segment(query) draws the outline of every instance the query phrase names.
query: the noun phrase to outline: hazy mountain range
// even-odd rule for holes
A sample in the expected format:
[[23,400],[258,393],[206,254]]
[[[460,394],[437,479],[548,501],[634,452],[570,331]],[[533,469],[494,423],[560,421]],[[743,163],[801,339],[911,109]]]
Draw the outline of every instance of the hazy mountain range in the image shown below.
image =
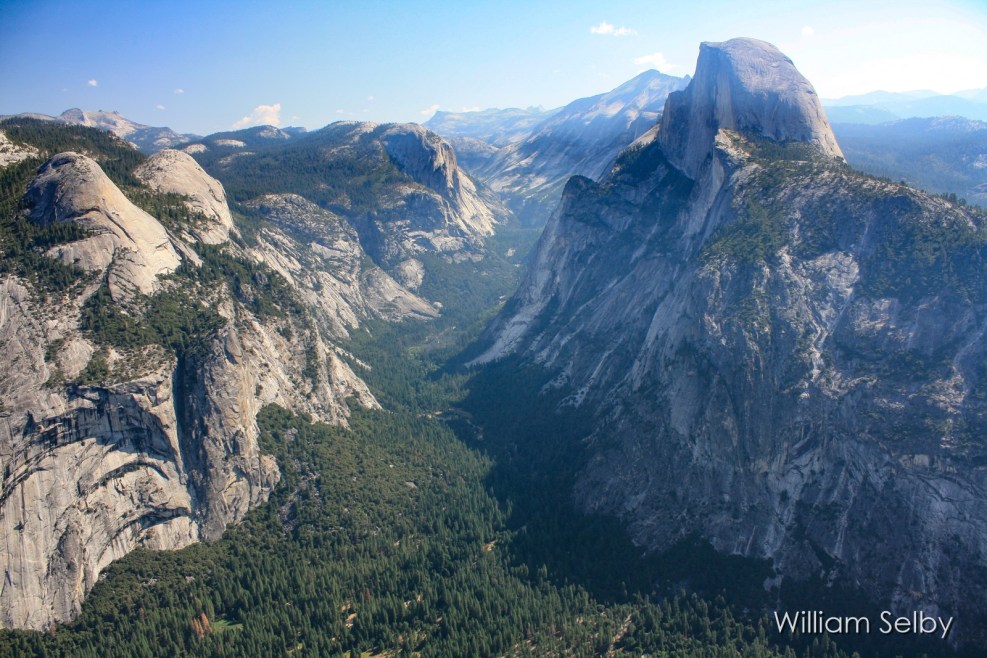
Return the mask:
[[887,92],[879,91],[836,99],[822,101],[831,122],[836,123],[859,123],[872,124],[910,118],[927,118],[941,116],[956,116],[979,121],[987,121],[987,89],[975,89],[948,95],[937,94],[931,91]]
[[89,111],[72,108],[55,117],[36,113],[24,113],[16,116],[74,125],[93,127],[111,132],[133,144],[146,153],[152,153],[167,148],[171,148],[191,141],[199,136],[188,134],[179,134],[166,127],[153,127],[131,121],[117,112]]
[[644,72],[607,93],[574,101],[533,127],[525,137],[487,153],[482,160],[474,155],[469,161],[469,167],[482,181],[504,197],[522,223],[542,226],[555,205],[566,180],[573,175],[584,175],[595,179],[604,173],[621,150],[654,125],[669,93],[683,87],[689,79],[670,76],[652,70]]
[[859,124],[833,124],[834,131],[850,164],[862,171],[897,180],[905,180],[910,184],[930,192],[952,194],[971,203],[987,207],[987,123],[959,117],[938,117],[905,119],[875,125]]

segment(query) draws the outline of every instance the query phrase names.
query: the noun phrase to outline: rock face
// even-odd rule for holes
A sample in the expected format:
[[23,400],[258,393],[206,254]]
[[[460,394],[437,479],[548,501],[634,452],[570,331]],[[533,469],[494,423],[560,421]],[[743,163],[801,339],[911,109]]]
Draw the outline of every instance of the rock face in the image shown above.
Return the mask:
[[7,166],[38,155],[38,150],[33,147],[24,147],[11,142],[7,136],[0,130],[0,169]]
[[[90,157],[64,152],[45,164],[27,190],[28,219],[44,225],[74,222],[93,232],[90,237],[54,247],[47,254],[91,271],[105,271],[114,312],[140,319],[159,294],[171,294],[200,314],[215,313],[213,327],[196,338],[195,347],[167,348],[155,342],[121,348],[83,327],[80,317],[104,278],[84,279],[64,292],[52,293],[10,273],[0,280],[0,565],[5,580],[0,592],[0,626],[39,629],[72,619],[103,568],[136,547],[176,549],[197,541],[218,539],[226,527],[265,500],[280,476],[275,461],[258,450],[256,416],[263,406],[274,403],[331,423],[346,424],[349,398],[365,408],[379,405],[332,341],[338,327],[327,319],[329,304],[296,307],[292,313],[263,314],[241,301],[249,287],[264,284],[265,269],[242,281],[237,292],[224,280],[201,283],[195,279],[202,259],[147,214],[133,206]],[[381,316],[432,312],[426,304],[391,281],[377,289],[381,297],[347,308],[357,321],[366,308],[378,309]],[[322,275],[324,297],[348,302],[348,277],[387,278],[357,270],[341,274],[342,282]],[[206,189],[217,203],[225,192],[184,163],[191,177],[190,199]],[[269,261],[291,262],[291,253],[276,255],[277,242],[257,251]],[[325,246],[312,238],[312,251],[350,248],[342,239]],[[180,265],[183,253],[189,266],[180,277],[162,277]],[[229,216],[229,209],[212,207],[218,216]],[[336,256],[343,261],[360,257],[357,253]],[[166,153],[157,163],[173,161]]]
[[819,99],[811,85],[795,68],[792,61],[771,44],[753,39],[735,39],[722,43],[702,43],[695,78],[686,90],[669,95],[663,116],[660,137],[664,152],[671,162],[689,176],[694,178],[710,152],[719,129],[734,130],[783,142],[792,141],[814,145],[822,156],[842,159],[842,153],[833,135]]
[[[611,174],[597,182],[574,176],[540,242],[527,278],[487,331],[478,364],[510,356],[541,365],[569,405],[592,411],[597,421],[586,437],[589,454],[573,496],[584,509],[623,518],[636,542],[657,551],[695,533],[722,552],[770,559],[781,576],[796,579],[818,578],[859,588],[894,611],[957,615],[956,639],[984,642],[981,616],[987,605],[987,443],[987,338],[986,217],[980,212],[852,172],[841,162],[824,120],[815,120],[813,97],[786,59],[768,45],[741,40],[702,48],[696,77],[684,93],[670,98],[660,126],[621,155]],[[692,103],[706,114],[683,114]]]
[[370,261],[359,242],[356,231],[340,217],[311,203],[298,194],[263,195],[246,204],[274,226],[262,230],[257,246],[250,250],[253,258],[268,265],[283,275],[301,293],[308,307],[320,310],[325,325],[337,337],[347,337],[349,330],[357,327],[363,318],[374,317],[392,321],[433,318],[439,314],[430,304],[407,289]]
[[52,255],[67,264],[91,271],[108,271],[108,283],[114,299],[120,301],[132,298],[135,293],[150,294],[159,287],[158,277],[173,272],[182,261],[166,230],[158,221],[132,204],[106,176],[95,161],[85,156],[70,152],[57,155],[44,165],[28,189],[26,201],[31,210],[28,214],[30,220],[42,225],[72,222],[90,231],[92,236],[54,248]]
[[135,171],[135,176],[153,190],[179,194],[187,196],[186,204],[190,211],[201,214],[205,220],[201,225],[194,225],[189,229],[194,238],[207,244],[219,244],[228,241],[233,224],[224,189],[218,181],[207,174],[189,154],[178,151],[167,149],[153,155]]
[[[405,287],[417,289],[425,272],[421,256],[434,253],[448,260],[482,259],[485,239],[493,233],[495,223],[504,221],[509,213],[490,191],[479,187],[460,169],[452,148],[437,135],[418,125],[337,122],[317,131],[291,135],[289,139],[264,138],[254,129],[207,137],[202,141],[206,149],[193,154],[205,169],[221,180],[231,180],[252,190],[270,189],[269,168],[273,161],[281,176],[293,179],[292,192],[337,215],[356,228],[362,249],[385,271]],[[235,140],[244,145],[238,149],[230,144]],[[264,157],[265,167],[258,166],[259,159]]]
[[[488,201],[480,198],[475,185],[459,168],[452,148],[437,135],[416,124],[399,124],[387,128],[381,133],[380,138],[388,155],[397,166],[414,180],[440,196],[447,204],[448,210],[444,209],[445,230],[450,233],[458,232],[470,239],[492,235],[497,218]],[[442,245],[436,244],[440,251]]]
[[542,225],[558,202],[564,183],[573,175],[581,175],[595,180],[607,172],[617,154],[654,125],[668,94],[684,87],[689,79],[670,76],[651,70],[643,73],[605,94],[574,101],[534,128],[526,138],[503,147],[490,159],[475,170],[476,175],[493,190],[506,196],[514,212],[525,222],[534,225]]

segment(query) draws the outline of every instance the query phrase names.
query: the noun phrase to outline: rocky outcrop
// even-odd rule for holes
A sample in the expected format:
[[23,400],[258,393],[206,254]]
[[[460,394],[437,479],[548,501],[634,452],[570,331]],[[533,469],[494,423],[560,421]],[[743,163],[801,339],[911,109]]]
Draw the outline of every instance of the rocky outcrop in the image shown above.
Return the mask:
[[842,159],[842,153],[833,135],[819,99],[812,86],[795,68],[792,61],[771,44],[753,39],[742,38],[720,43],[702,43],[695,77],[686,90],[669,95],[662,118],[660,138],[664,152],[671,162],[689,176],[695,178],[709,153],[719,129],[726,129],[763,137],[779,142],[797,142],[813,146],[821,156]]
[[[849,171],[805,99],[814,99],[787,60],[766,44],[744,40],[702,48],[693,85],[667,105],[710,110],[705,115],[666,110],[661,127],[621,155],[611,174],[599,181],[571,178],[519,291],[488,330],[477,365],[511,355],[542,366],[565,403],[592,412],[596,424],[587,431],[588,456],[573,494],[582,508],[623,518],[636,542],[659,551],[690,535],[702,536],[724,553],[770,559],[783,578],[816,578],[860,588],[889,610],[956,615],[955,639],[984,641],[979,616],[987,604],[987,479],[982,465],[987,454],[987,379],[982,364],[987,353],[987,265],[982,247],[987,224],[984,214]],[[722,121],[707,143],[705,118]]]
[[499,154],[499,149],[487,142],[472,137],[445,137],[447,141],[456,153],[457,160],[464,169],[471,172],[480,171],[492,161]]
[[[374,262],[406,288],[417,289],[422,279],[408,275],[424,269],[422,257],[433,253],[448,261],[478,260],[484,258],[485,240],[510,214],[490,191],[476,185],[459,167],[454,152],[442,138],[415,124],[380,124],[365,122],[338,122],[307,134],[293,133],[290,140],[261,139],[255,129],[205,138],[208,150],[194,154],[198,161],[217,178],[235,177],[238,186],[259,189],[269,188],[268,167],[258,167],[255,159],[263,157],[268,165],[280,168],[280,175],[294,180],[291,191],[344,219],[357,230],[361,246]],[[240,137],[247,148],[258,151],[232,151],[218,143]]]
[[202,216],[202,221],[190,222],[189,231],[194,239],[210,244],[219,244],[228,241],[233,222],[223,187],[218,181],[207,174],[189,154],[173,150],[162,150],[151,157],[134,172],[136,177],[153,190],[186,196],[185,203],[189,210]]
[[28,219],[41,225],[71,222],[89,231],[89,237],[53,248],[51,255],[66,264],[97,272],[106,271],[111,295],[118,301],[130,299],[137,293],[149,294],[158,289],[160,276],[174,271],[181,262],[176,246],[162,225],[154,218],[132,204],[106,176],[95,161],[83,155],[69,152],[56,155],[44,165],[28,189],[25,199],[29,208]]
[[197,136],[193,135],[178,134],[166,127],[154,127],[134,122],[122,116],[119,112],[86,111],[73,107],[52,120],[73,125],[79,125],[93,127],[111,132],[134,145],[145,153],[153,153],[165,149],[174,148],[190,141]]
[[[74,221],[94,234],[81,240],[52,248],[48,254],[89,270],[106,269],[115,313],[140,318],[157,298],[143,295],[174,294],[203,314],[217,314],[208,332],[188,336],[182,349],[151,341],[124,349],[81,327],[80,314],[103,280],[84,280],[62,292],[51,293],[9,273],[0,282],[0,508],[0,626],[39,629],[71,619],[107,564],[135,548],[176,549],[197,541],[218,539],[228,525],[265,500],[280,476],[274,459],[259,452],[256,415],[267,404],[276,404],[327,422],[345,425],[351,400],[364,407],[378,407],[372,394],[348,363],[354,360],[331,342],[335,327],[324,320],[318,306],[281,314],[253,312],[237,299],[250,286],[264,284],[264,270],[234,292],[228,282],[197,283],[195,251],[168,235],[157,221],[130,204],[92,159],[75,154],[60,154],[42,168],[28,190],[29,219],[44,224]],[[190,255],[190,268],[180,277],[161,277],[178,266],[177,251]],[[393,306],[414,305],[414,295],[400,290]],[[335,295],[334,279],[323,294]],[[382,316],[391,308],[380,300]]]
[[433,306],[397,282],[369,259],[360,244],[356,231],[342,218],[317,206],[297,194],[264,195],[246,203],[270,224],[260,232],[256,246],[248,250],[254,260],[265,263],[280,273],[299,291],[308,306],[321,312],[324,325],[329,327],[334,336],[344,337],[366,317],[375,317],[390,321],[433,318],[439,315]]
[[469,238],[475,238],[492,235],[497,218],[492,207],[493,198],[484,199],[480,197],[474,184],[459,168],[453,150],[441,137],[416,124],[398,124],[389,127],[381,133],[380,138],[388,155],[399,168],[417,182],[440,196],[449,206],[444,218],[449,226],[446,230],[458,231]]
[[38,149],[30,146],[22,146],[14,143],[0,130],[0,168],[16,163],[31,157],[37,157],[39,153]]
[[0,386],[3,421],[0,431],[0,458],[4,467],[0,500],[0,539],[4,585],[0,593],[2,623],[4,627],[40,628],[75,615],[84,596],[107,564],[140,544],[155,548],[178,548],[200,538],[200,530],[191,513],[199,503],[193,490],[181,481],[187,477],[173,401],[172,379],[166,363],[125,384],[102,388],[86,388],[69,395],[58,387],[45,386],[57,375],[54,364],[45,363],[46,346],[56,345],[68,327],[64,317],[34,303],[30,290],[9,276],[0,287],[0,345],[5,375]]
[[119,112],[87,111],[76,108],[72,108],[57,116],[34,113],[22,113],[1,118],[32,119],[62,124],[75,125],[95,128],[113,133],[145,153],[153,153],[168,148],[175,148],[196,139],[197,135],[179,134],[166,127],[154,127],[134,122],[122,116]]

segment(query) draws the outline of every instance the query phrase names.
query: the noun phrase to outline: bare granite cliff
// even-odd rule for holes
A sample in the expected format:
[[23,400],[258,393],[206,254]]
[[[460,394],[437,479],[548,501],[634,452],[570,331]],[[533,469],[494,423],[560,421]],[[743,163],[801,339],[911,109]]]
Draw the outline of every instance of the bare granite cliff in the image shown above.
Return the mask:
[[[493,234],[495,225],[509,217],[509,212],[492,192],[476,184],[460,167],[454,152],[445,140],[419,125],[340,121],[318,130],[279,139],[272,134],[273,128],[243,130],[211,136],[186,148],[210,174],[243,190],[277,193],[292,192],[356,228],[361,250],[402,287],[417,292],[426,274],[425,260],[434,255],[445,261],[481,260],[485,254],[484,240]],[[271,175],[274,171],[291,185],[271,185]]]
[[358,327],[363,318],[372,317],[392,321],[435,318],[439,313],[432,305],[402,285],[370,260],[361,246],[355,230],[342,218],[296,194],[269,194],[252,200],[246,204],[269,223],[258,234],[256,246],[248,249],[249,255],[255,260],[266,264],[286,278],[300,294],[308,307],[319,313],[325,325],[335,337],[347,337],[351,329]]
[[[19,275],[7,273],[0,280],[0,566],[0,626],[39,629],[71,619],[107,564],[135,548],[170,549],[219,538],[226,527],[266,500],[280,474],[273,459],[259,452],[256,414],[271,403],[342,425],[349,414],[348,398],[367,408],[379,405],[349,364],[354,361],[332,342],[340,332],[319,307],[290,301],[294,288],[271,288],[275,270],[251,266],[253,255],[231,244],[203,247],[203,257],[129,200],[90,157],[64,152],[47,161],[27,188],[25,218],[40,228],[70,223],[82,229],[81,237],[48,248],[47,257],[80,268],[75,284],[55,291]],[[161,187],[184,194],[197,211],[217,221],[201,240],[212,243],[227,227],[223,187],[195,166],[166,152],[146,168]],[[380,301],[364,290],[357,297],[375,300],[347,309],[354,327],[369,306],[381,313],[430,315],[432,308],[392,282],[380,287]],[[215,276],[217,259],[227,267],[254,267],[254,275],[235,282]],[[326,295],[348,300],[331,277],[324,280]],[[277,245],[267,245],[266,259],[274,259]],[[125,334],[106,328],[129,327]]]
[[192,238],[208,244],[220,244],[228,241],[230,232],[233,228],[233,221],[222,185],[206,173],[190,155],[180,151],[165,149],[153,155],[135,171],[135,176],[153,190],[183,195],[187,198],[185,202],[189,210],[202,216],[202,220],[188,228]]
[[54,248],[51,255],[70,265],[74,265],[88,271],[108,271],[108,285],[112,296],[118,300],[128,299],[139,293],[148,295],[160,287],[159,277],[174,271],[181,262],[175,245],[162,225],[155,219],[131,203],[103,172],[95,161],[83,155],[69,152],[57,155],[44,165],[28,189],[26,199],[30,208],[29,219],[37,224],[74,223],[89,231],[88,237]]
[[388,154],[398,167],[413,179],[441,196],[449,204],[445,215],[446,221],[471,239],[492,235],[497,219],[494,206],[498,203],[493,197],[481,198],[474,183],[459,168],[454,151],[445,140],[418,124],[397,124],[387,128],[381,135],[381,139]]
[[692,535],[702,537],[723,553],[769,559],[781,577],[856,587],[895,612],[957,616],[953,641],[984,641],[982,611],[987,608],[987,344],[987,218],[982,212],[854,172],[843,163],[811,88],[773,46],[744,39],[702,47],[695,79],[684,92],[670,96],[661,124],[620,155],[611,174],[597,182],[573,176],[539,243],[527,278],[483,337],[475,366],[508,357],[540,364],[564,399],[558,413],[577,406],[597,419],[584,438],[588,455],[572,495],[582,509],[619,516],[640,545],[658,551]]
[[660,141],[669,160],[691,177],[695,177],[712,147],[719,129],[733,130],[781,142],[793,141],[813,145],[823,157],[843,158],[819,100],[812,86],[796,69],[789,58],[772,45],[755,39],[740,38],[721,43],[702,43],[695,77],[686,89],[669,95],[661,121]]
[[13,143],[4,132],[0,131],[0,168],[7,166],[38,155],[37,149],[29,146],[23,146]]

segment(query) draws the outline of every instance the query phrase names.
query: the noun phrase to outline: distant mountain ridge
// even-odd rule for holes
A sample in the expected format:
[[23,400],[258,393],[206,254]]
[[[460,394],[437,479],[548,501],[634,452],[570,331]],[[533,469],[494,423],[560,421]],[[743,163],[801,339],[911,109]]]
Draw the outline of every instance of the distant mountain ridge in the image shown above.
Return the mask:
[[[98,128],[111,132],[135,145],[142,151],[149,154],[168,148],[173,148],[197,139],[198,135],[188,134],[180,134],[167,127],[154,127],[134,122],[122,116],[119,112],[93,111],[86,111],[76,108],[70,108],[57,117],[33,113],[18,114],[14,116],[59,122],[70,125],[79,125]],[[4,119],[12,117],[0,117]]]
[[898,119],[935,117],[940,116],[958,116],[973,120],[987,121],[987,89],[973,89],[950,95],[944,95],[928,90],[919,90],[907,92],[891,92],[879,91],[833,99],[824,99],[823,104],[832,123],[881,123]]
[[648,70],[606,93],[574,101],[533,127],[527,136],[498,148],[494,145],[500,136],[487,143],[496,148],[485,149],[474,141],[453,143],[467,150],[471,172],[494,191],[504,196],[508,205],[524,224],[542,225],[557,203],[563,187],[571,175],[580,175],[595,179],[605,173],[619,152],[655,125],[668,94],[686,86],[689,77],[681,78]]
[[912,185],[933,193],[952,194],[971,203],[987,207],[987,122],[955,117],[911,118],[873,125],[854,123],[834,123],[833,128],[849,163],[856,168],[874,175],[905,181]]
[[560,111],[561,108],[546,110],[535,108],[520,109],[516,108],[498,109],[494,108],[480,111],[452,112],[439,110],[423,126],[447,138],[469,138],[478,139],[496,147],[501,147],[524,138],[539,124]]

